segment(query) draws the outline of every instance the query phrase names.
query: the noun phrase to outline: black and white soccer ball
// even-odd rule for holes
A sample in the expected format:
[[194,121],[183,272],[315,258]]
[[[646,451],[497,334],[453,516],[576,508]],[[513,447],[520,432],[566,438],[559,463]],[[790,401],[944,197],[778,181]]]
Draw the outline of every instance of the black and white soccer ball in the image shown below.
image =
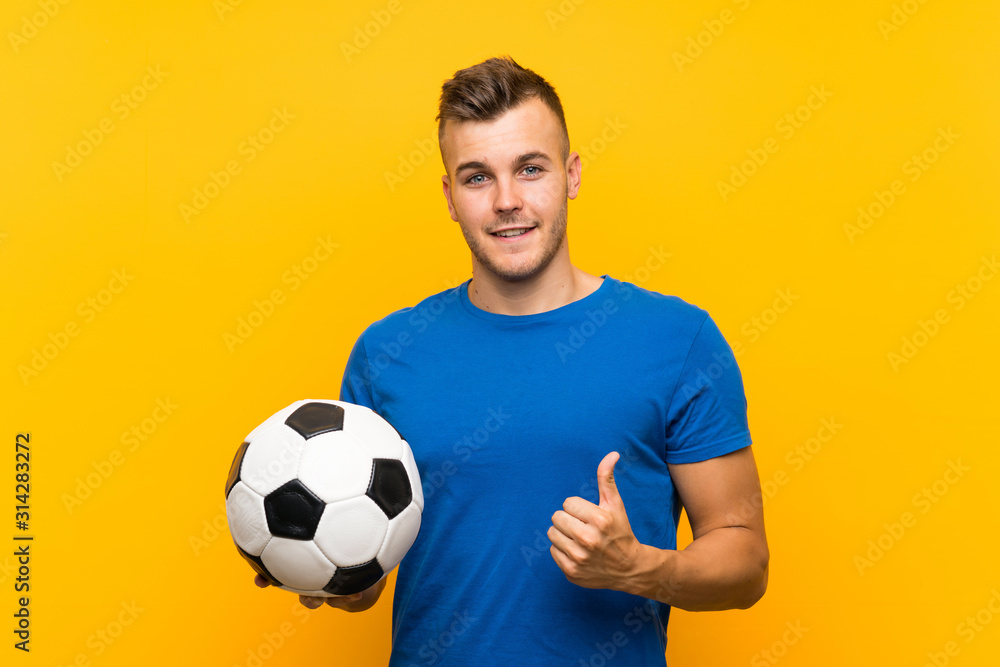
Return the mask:
[[397,566],[412,545],[419,529],[424,499],[417,469],[410,447],[388,422],[366,407],[332,400],[301,400],[279,411],[253,430],[238,449],[225,484],[228,525],[239,553],[271,584],[289,591],[314,596],[350,595],[370,587]]

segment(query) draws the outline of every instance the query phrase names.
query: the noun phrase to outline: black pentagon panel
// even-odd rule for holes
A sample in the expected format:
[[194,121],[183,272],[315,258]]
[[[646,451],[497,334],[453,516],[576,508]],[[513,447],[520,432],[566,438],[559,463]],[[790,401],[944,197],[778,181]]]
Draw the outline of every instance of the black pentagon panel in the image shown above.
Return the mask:
[[283,584],[276,579],[267,569],[260,558],[252,555],[242,549],[237,544],[236,547],[241,556],[248,562],[255,571],[266,579],[272,586],[282,586]]
[[303,438],[308,439],[314,436],[329,432],[343,430],[345,412],[342,406],[319,402],[310,402],[299,407],[286,419],[285,424],[300,434]]
[[325,507],[325,503],[297,479],[293,479],[266,496],[264,500],[264,507],[269,531],[274,536],[300,540],[308,540],[313,538],[319,521]]
[[395,459],[378,459],[374,460],[372,477],[366,495],[372,499],[383,511],[390,520],[403,511],[410,503],[412,499],[412,492],[406,470],[402,462]]
[[323,590],[333,595],[350,595],[363,591],[372,586],[380,580],[384,573],[376,558],[368,562],[360,565],[347,567],[338,567],[333,577]]
[[239,447],[234,457],[227,479],[225,492],[226,499],[235,485],[240,479],[240,472],[243,460],[250,442],[244,441]]

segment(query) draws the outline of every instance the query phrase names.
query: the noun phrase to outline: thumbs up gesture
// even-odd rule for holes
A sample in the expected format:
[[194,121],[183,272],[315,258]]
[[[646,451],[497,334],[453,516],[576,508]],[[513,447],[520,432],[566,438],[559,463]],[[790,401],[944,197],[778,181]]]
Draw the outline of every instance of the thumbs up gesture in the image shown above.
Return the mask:
[[614,468],[619,458],[618,452],[610,452],[599,464],[597,474],[599,497],[598,506],[580,497],[567,497],[562,509],[554,514],[547,535],[552,543],[550,553],[569,581],[585,588],[607,588],[625,591],[627,581],[637,566],[643,547],[634,536],[614,478]]

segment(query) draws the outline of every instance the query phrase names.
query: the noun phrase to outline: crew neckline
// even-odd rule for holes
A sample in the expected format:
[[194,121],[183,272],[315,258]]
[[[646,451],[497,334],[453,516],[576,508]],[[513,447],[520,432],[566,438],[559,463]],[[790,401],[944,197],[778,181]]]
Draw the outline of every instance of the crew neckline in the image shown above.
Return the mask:
[[608,296],[613,288],[612,283],[613,279],[606,274],[601,275],[602,281],[598,288],[586,296],[548,311],[523,315],[514,315],[495,313],[484,310],[473,304],[468,295],[468,288],[472,279],[470,278],[457,287],[459,294],[459,300],[466,312],[480,319],[497,323],[526,323],[557,319],[566,315],[571,315],[581,308],[592,307],[594,302],[598,302]]

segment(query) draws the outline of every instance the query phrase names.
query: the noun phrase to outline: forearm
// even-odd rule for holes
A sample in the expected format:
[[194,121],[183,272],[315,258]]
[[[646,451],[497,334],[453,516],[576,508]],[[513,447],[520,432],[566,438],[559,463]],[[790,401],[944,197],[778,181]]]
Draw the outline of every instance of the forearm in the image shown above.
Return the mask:
[[623,590],[644,597],[657,600],[688,611],[706,611],[748,608],[761,598],[766,588],[769,556],[765,538],[748,528],[734,526],[715,529],[699,537],[683,550],[664,550],[642,544],[634,569]]

